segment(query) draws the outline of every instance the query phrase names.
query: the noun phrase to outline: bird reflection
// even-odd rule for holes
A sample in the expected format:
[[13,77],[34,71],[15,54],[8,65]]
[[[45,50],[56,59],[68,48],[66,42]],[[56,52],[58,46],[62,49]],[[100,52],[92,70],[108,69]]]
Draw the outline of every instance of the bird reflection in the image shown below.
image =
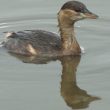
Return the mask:
[[88,107],[90,102],[97,100],[98,100],[101,98],[93,96],[88,94],[87,91],[82,89],[78,87],[77,83],[76,76],[77,67],[80,61],[80,56],[75,56],[77,57],[71,56],[69,57],[64,57],[61,59],[62,67],[61,86],[61,94],[65,101],[67,105],[71,107],[73,109],[79,109],[86,108]]
[[25,63],[43,64],[45,64],[51,61],[59,60],[61,63],[62,67],[61,84],[61,95],[68,106],[72,108],[73,109],[80,109],[87,108],[92,101],[99,100],[100,98],[95,96],[89,95],[86,90],[84,90],[78,87],[77,83],[76,74],[77,69],[78,65],[80,62],[81,57],[79,56],[72,56],[56,57],[42,57],[38,56],[36,57],[32,56],[34,57],[29,57],[13,54],[11,54],[11,55],[16,57],[21,60]]

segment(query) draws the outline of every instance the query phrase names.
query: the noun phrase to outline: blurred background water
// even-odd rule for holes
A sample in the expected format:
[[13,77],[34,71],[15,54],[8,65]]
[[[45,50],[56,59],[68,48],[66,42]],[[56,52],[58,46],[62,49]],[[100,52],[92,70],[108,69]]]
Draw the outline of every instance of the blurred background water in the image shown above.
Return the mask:
[[[79,42],[85,49],[86,53],[82,55],[81,59],[79,58],[65,58],[55,61],[48,62],[48,64],[41,64],[25,63],[17,58],[9,54],[2,49],[0,49],[0,110],[33,110],[37,109],[42,110],[69,110],[73,109],[100,110],[109,110],[110,106],[110,94],[109,96],[110,90],[110,47],[109,49],[110,43],[110,16],[109,12],[110,8],[110,1],[108,0],[103,1],[97,0],[93,1],[81,0],[80,1],[87,5],[88,9],[100,16],[98,20],[86,20],[78,22],[75,26],[76,30],[76,35]],[[9,31],[16,31],[30,29],[42,29],[54,32],[59,34],[57,27],[57,14],[60,8],[67,0],[33,0],[0,0],[0,41],[4,40],[4,32]]]

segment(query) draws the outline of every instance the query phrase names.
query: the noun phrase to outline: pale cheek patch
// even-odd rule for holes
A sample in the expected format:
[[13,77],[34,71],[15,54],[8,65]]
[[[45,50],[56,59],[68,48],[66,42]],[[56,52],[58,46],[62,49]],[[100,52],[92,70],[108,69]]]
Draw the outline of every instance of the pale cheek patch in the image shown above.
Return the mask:
[[31,44],[28,44],[27,47],[28,52],[32,54],[33,55],[37,55],[39,53],[37,52],[36,51]]

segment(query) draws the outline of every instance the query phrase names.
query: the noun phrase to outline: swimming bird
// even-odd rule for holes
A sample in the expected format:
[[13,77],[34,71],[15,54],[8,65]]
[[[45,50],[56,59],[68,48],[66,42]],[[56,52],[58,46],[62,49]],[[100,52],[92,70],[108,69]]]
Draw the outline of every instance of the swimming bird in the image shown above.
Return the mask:
[[77,21],[88,18],[92,19],[96,19],[98,16],[87,9],[87,7],[82,3],[78,1],[69,1],[65,3],[64,4],[58,13],[57,17],[58,19],[58,24],[60,35],[60,36],[52,32],[50,32],[43,30],[28,30],[16,32],[7,32],[5,36],[6,36],[6,40],[2,42],[3,47],[5,47],[8,51],[9,52],[22,55],[29,56],[33,56],[31,55],[38,56],[55,56],[74,55],[80,55],[81,53],[81,49],[75,36],[74,29],[74,25]]

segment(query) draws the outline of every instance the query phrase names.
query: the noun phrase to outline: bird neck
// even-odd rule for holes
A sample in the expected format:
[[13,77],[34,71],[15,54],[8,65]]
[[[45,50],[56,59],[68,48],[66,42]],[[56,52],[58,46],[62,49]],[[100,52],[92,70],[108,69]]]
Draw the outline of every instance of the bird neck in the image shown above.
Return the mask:
[[72,53],[75,54],[80,54],[81,52],[80,46],[79,45],[75,36],[74,30],[74,26],[73,28],[74,25],[67,25],[59,24],[60,33],[61,39],[61,46],[63,47],[61,47],[63,51],[64,52],[68,52],[66,53],[71,52],[72,55]]

